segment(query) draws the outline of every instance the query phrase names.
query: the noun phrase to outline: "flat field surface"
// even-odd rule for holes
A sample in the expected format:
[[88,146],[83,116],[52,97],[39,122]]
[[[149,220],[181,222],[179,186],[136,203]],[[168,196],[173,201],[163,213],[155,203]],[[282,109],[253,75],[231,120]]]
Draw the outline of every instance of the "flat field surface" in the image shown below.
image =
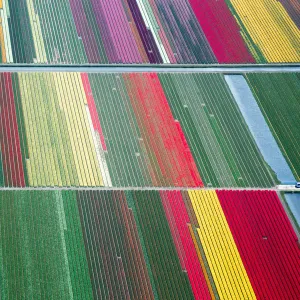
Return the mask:
[[257,63],[300,63],[299,49],[300,45],[299,17],[300,7],[298,0],[258,0],[254,1],[238,0],[117,0],[6,0],[0,2],[1,15],[0,34],[0,59],[1,63],[40,64],[107,64],[126,63],[166,64]]
[[0,191],[0,299],[105,299],[109,298],[118,299],[209,299],[213,298],[228,299],[277,299],[297,299],[300,287],[299,276],[300,269],[299,250],[296,235],[276,193],[271,191],[128,191],[103,191],[91,190],[71,191],[56,190],[50,191]]
[[249,74],[245,76],[261,109],[269,125],[278,144],[286,158],[297,180],[300,181],[300,116],[300,77],[298,73],[292,74]]
[[0,142],[1,146],[0,167],[0,185],[8,187],[41,186],[82,186],[147,187],[155,186],[170,187],[200,187],[204,185],[216,187],[273,187],[277,181],[273,172],[266,164],[222,74],[188,74],[126,73],[122,74],[72,73],[20,73],[0,73],[1,99]]

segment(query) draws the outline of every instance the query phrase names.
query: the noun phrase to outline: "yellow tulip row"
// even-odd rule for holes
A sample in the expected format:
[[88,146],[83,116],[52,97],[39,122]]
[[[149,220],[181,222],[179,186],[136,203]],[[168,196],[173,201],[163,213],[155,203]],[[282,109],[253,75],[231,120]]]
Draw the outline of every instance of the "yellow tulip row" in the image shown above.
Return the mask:
[[276,0],[230,0],[233,6],[243,23],[255,44],[259,47],[267,61],[271,63],[290,62],[300,62],[300,31],[290,17],[280,2]]
[[102,186],[103,184],[99,163],[97,159],[96,150],[86,111],[86,97],[81,79],[80,74],[76,73],[33,73],[29,74],[23,73],[18,73],[21,97],[22,109],[24,116],[26,136],[27,137],[29,157],[26,161],[28,173],[28,178],[30,186]]
[[197,230],[212,276],[220,299],[256,299],[256,297],[246,271],[239,253],[217,195],[215,191],[195,191],[189,190],[189,195],[199,226]]

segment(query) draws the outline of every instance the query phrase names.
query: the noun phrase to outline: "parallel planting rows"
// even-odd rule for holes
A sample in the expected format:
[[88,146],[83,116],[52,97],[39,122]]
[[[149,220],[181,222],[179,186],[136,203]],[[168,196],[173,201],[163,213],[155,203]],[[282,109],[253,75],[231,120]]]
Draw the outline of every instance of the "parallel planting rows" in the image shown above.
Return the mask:
[[[286,10],[279,0],[261,0],[257,1],[237,0],[225,0],[236,18],[241,22],[241,26],[246,29],[245,40],[256,61],[261,62],[274,62],[278,63],[283,62],[300,62],[300,54],[299,49],[300,37],[299,22],[297,26],[291,18],[295,13],[293,9]],[[288,5],[295,1],[292,0],[288,1],[281,1]]]
[[182,128],[194,157],[203,180],[206,186],[213,186],[232,187],[239,186],[243,187],[252,186],[266,186],[274,184],[272,172],[267,166],[258,150],[251,134],[227,85],[223,75],[215,74],[159,74],[162,83],[175,119],[178,121]]
[[300,270],[299,249],[296,236],[276,192],[216,191],[125,191],[0,191],[0,293],[2,299],[108,299],[278,299],[296,299],[300,288],[299,275]]
[[270,187],[275,185],[277,181],[275,174],[265,162],[256,144],[222,75],[218,74],[159,74],[150,73],[118,74],[42,73],[1,73],[0,77],[1,97],[0,141],[1,147],[0,184],[7,187],[42,186],[109,186],[126,187],[159,186],[200,187],[204,185],[218,187]]
[[100,63],[148,63],[159,64],[188,63],[192,64],[203,63],[251,63],[300,62],[299,2],[295,0],[258,0],[254,1],[236,0],[221,0],[217,1],[205,0],[50,0],[46,1],[30,0],[2,0],[0,4],[1,19],[0,26],[0,56],[2,63],[73,64]]
[[300,77],[298,73],[293,74],[250,74],[246,75],[246,78],[260,107],[263,114],[271,129],[276,140],[292,170],[297,181],[300,181],[300,134],[299,130],[300,126],[300,120],[299,116],[300,106]]
[[293,20],[297,27],[300,28],[300,5],[299,1],[295,0],[280,0],[280,2],[284,7],[290,16]]

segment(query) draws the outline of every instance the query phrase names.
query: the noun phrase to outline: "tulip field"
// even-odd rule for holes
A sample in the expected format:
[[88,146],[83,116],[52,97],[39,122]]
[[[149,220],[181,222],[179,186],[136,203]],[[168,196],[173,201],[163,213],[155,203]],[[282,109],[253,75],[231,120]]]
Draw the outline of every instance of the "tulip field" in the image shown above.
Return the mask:
[[300,300],[300,145],[300,0],[0,0],[0,300],[98,300],[102,299],[171,300]]
[[90,187],[100,186],[113,187],[200,187],[204,186],[221,187],[273,187],[278,181],[275,174],[265,161],[258,148],[248,127],[222,74],[187,74],[126,73],[108,74],[86,73],[20,73],[0,73],[1,98],[0,143],[1,147],[0,184],[6,187],[23,187],[27,186],[40,187]]
[[34,64],[142,64],[201,64],[224,63],[291,63],[300,62],[299,48],[300,44],[299,18],[300,6],[298,1],[292,0],[221,0],[217,1],[205,0],[59,0],[2,0],[0,4],[1,17],[0,30],[1,63]]
[[199,299],[298,299],[300,288],[299,207],[300,192],[278,192],[275,187],[279,184],[292,184],[299,179],[298,118],[299,104],[300,78],[298,73],[248,73],[237,75],[217,73],[200,73],[136,72],[132,73],[26,72],[0,72],[0,299]]
[[299,114],[300,106],[300,77],[298,73],[292,74],[248,74],[246,77],[260,107],[283,153],[286,157],[287,161],[297,180],[300,181],[300,153],[299,149],[300,143],[300,134],[299,130],[300,122]]
[[299,275],[300,270],[299,251],[296,235],[276,193],[268,191],[159,191],[0,191],[0,272],[1,299],[132,299],[296,299],[300,288]]

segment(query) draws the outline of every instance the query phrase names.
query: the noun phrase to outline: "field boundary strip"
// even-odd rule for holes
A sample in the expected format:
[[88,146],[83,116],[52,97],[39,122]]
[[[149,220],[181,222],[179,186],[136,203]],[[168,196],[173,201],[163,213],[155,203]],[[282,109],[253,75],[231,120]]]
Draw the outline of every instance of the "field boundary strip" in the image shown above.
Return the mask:
[[0,187],[0,192],[3,191],[66,191],[70,190],[79,191],[136,191],[190,191],[188,190],[195,191],[213,191],[217,190],[222,191],[266,191],[287,192],[291,192],[300,193],[300,189],[293,188],[293,186],[286,188],[280,188],[274,187],[266,188],[242,187],[97,187],[99,186],[93,187],[60,187],[55,186],[51,187]]
[[300,64],[296,63],[297,64],[263,64],[255,65],[245,64],[239,65],[235,64],[225,65],[223,64],[197,65],[155,65],[143,64],[139,65],[135,64],[119,65],[121,64],[107,65],[100,64],[80,65],[71,65],[67,64],[53,65],[42,64],[38,65],[28,64],[22,64],[6,65],[0,64],[0,72],[73,72],[96,73],[141,73],[145,72],[164,73],[219,73],[230,74],[253,73],[283,73],[300,72]]

